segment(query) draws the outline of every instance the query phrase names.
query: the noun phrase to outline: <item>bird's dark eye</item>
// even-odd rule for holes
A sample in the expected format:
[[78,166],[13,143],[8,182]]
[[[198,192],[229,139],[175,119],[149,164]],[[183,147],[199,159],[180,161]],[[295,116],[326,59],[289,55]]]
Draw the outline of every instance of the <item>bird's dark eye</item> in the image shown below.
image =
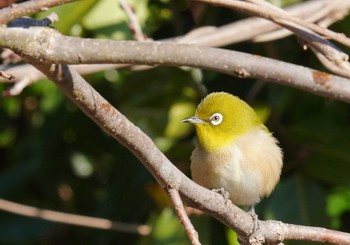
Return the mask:
[[223,116],[219,113],[216,113],[212,115],[209,120],[210,120],[211,124],[215,125],[219,125],[222,121],[223,120]]

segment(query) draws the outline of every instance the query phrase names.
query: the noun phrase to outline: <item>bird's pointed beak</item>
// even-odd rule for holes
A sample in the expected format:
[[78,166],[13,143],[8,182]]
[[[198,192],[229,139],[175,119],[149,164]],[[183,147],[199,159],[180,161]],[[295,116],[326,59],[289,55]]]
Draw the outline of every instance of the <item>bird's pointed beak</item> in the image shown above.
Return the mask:
[[180,121],[184,123],[200,124],[206,123],[205,122],[205,121],[196,116],[191,116],[193,117],[186,118],[182,120]]

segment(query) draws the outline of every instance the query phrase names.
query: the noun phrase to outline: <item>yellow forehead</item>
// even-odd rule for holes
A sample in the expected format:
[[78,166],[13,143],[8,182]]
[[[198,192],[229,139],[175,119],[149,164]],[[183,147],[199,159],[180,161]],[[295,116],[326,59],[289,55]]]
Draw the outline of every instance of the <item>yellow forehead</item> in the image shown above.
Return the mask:
[[202,119],[209,119],[214,113],[229,114],[233,113],[235,109],[236,110],[240,110],[241,104],[245,104],[245,102],[241,100],[237,97],[227,93],[223,92],[216,92],[210,94],[202,100],[200,104],[198,106],[196,112],[196,116],[197,116]]
[[[196,116],[207,122],[202,124],[196,124],[197,134],[200,145],[208,151],[212,151],[223,147],[233,141],[238,137],[253,128],[262,125],[262,123],[253,109],[245,102],[237,97],[225,92],[216,92],[210,94],[201,101],[196,110]],[[221,123],[217,125],[213,125],[209,120],[214,113],[220,113],[223,118]]]

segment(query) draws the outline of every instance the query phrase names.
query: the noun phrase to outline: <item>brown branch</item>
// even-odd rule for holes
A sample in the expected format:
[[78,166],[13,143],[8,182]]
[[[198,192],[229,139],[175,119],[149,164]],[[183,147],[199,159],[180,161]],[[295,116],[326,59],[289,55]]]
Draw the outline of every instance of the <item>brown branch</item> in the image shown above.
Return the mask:
[[12,74],[2,71],[0,71],[0,77],[2,77],[6,80],[9,81],[14,79],[15,78]]
[[183,225],[192,245],[198,245],[202,244],[199,241],[198,234],[192,224],[188,216],[187,215],[186,211],[180,196],[178,190],[175,189],[171,187],[168,187],[167,190],[166,190],[171,200],[174,207],[174,209],[179,219],[181,224]]
[[145,41],[146,39],[142,31],[142,29],[137,16],[131,6],[124,0],[119,0],[119,4],[125,13],[129,21],[129,27],[132,32],[134,36],[134,39],[138,41]]
[[49,221],[67,224],[93,228],[107,230],[111,230],[129,233],[135,233],[141,235],[147,235],[151,232],[150,227],[144,225],[128,224],[120,222],[113,221],[106,219],[91,217],[60,212],[48,210],[20,204],[2,199],[0,199],[0,210],[24,216],[36,218]]
[[[252,17],[219,27],[211,27],[207,26],[196,29],[185,35],[186,41],[181,41],[184,43],[197,43],[203,45],[215,47],[222,46],[246,40],[252,39],[255,41],[256,36],[277,30],[284,30],[280,26],[261,18]],[[285,9],[290,15],[297,17],[301,19],[306,19],[312,21],[317,21],[325,17],[334,12],[347,11],[350,7],[350,1],[348,0],[341,5],[334,6],[334,4],[328,0],[320,0],[316,1],[309,1],[294,5]],[[202,29],[206,30],[199,34],[197,34],[191,38],[186,37],[192,34],[193,31],[197,33]],[[181,36],[174,39],[167,39],[167,41],[176,41],[177,39],[182,40]],[[331,9],[330,5],[335,7]]]
[[41,0],[39,1],[29,1],[18,4],[14,4],[9,7],[1,9],[0,10],[0,25],[8,23],[10,21],[23,16],[30,15],[36,13],[40,11],[44,11],[48,8],[67,3],[72,2],[77,0]]
[[[269,8],[262,8],[259,5],[253,4],[238,0],[190,0],[195,1],[207,3],[218,6],[221,6],[236,9],[243,12],[264,18],[277,23],[280,18],[286,21],[289,21],[304,27],[322,35],[328,38],[336,41],[346,46],[350,47],[350,39],[343,34],[334,32],[330,30],[317,25],[313,23],[306,22],[300,19],[287,14],[283,11],[276,11]],[[343,0],[344,7],[350,5],[350,0]]]
[[[321,26],[326,28],[333,23],[344,18],[348,14],[348,10],[350,6],[350,4],[342,1],[344,0],[335,0],[333,1],[325,1],[327,2],[319,1],[308,1],[300,3],[288,8],[284,8],[285,12],[287,12],[292,16],[299,18],[307,22],[311,22],[316,23]],[[293,33],[283,28],[269,33],[263,34],[254,38],[254,41],[261,42],[265,42],[278,39],[284,37],[291,35]],[[300,14],[308,10],[311,11],[304,14]],[[296,10],[298,11],[291,11]]]
[[[304,67],[271,59],[239,52],[186,44],[180,44],[168,42],[140,42],[130,41],[96,40],[64,36],[49,28],[34,28],[30,29],[14,28],[0,28],[0,46],[10,48],[24,55],[30,56],[39,60],[58,64],[105,63],[109,64],[114,63],[180,66],[189,66],[216,71],[244,78],[256,78],[296,88],[326,97],[350,103],[350,83],[347,79]],[[62,46],[66,48],[62,53]]]
[[[113,107],[87,83],[82,77],[69,67],[65,65],[50,65],[47,61],[63,62],[68,58],[77,63],[102,61],[102,57],[92,58],[93,51],[84,52],[78,44],[77,54],[73,55],[67,50],[66,57],[55,56],[56,52],[54,41],[60,41],[51,30],[47,34],[56,40],[46,39],[45,35],[41,36],[46,30],[42,33],[35,32],[39,37],[30,41],[22,30],[14,30],[17,37],[24,37],[24,47],[18,39],[11,39],[13,44],[3,44],[9,41],[0,39],[3,46],[9,46],[23,54],[29,61],[57,84],[67,96],[104,130],[128,148],[148,168],[164,189],[167,189],[169,185],[189,199],[193,205],[207,212],[235,230],[240,234],[247,236],[252,233],[254,224],[251,217],[233,205],[227,203],[221,195],[214,193],[195,184],[174,167],[169,161],[156,147],[152,141]],[[239,53],[190,45],[169,44],[157,42],[144,45],[133,42],[113,42],[109,41],[100,43],[95,40],[84,40],[81,46],[92,46],[107,45],[107,49],[113,45],[119,46],[109,55],[101,54],[108,58],[106,62],[117,62],[143,64],[189,65],[197,67],[201,67],[236,75],[268,78],[265,70],[255,73],[247,63],[254,61],[252,56]],[[281,241],[285,239],[300,239],[341,244],[350,244],[350,234],[329,230],[322,228],[295,226],[273,221],[259,221],[262,234],[267,241]],[[325,86],[328,90],[333,89],[333,81],[342,82],[342,78],[311,70],[306,70],[312,78],[313,86]],[[35,44],[38,40],[40,45],[44,46],[46,52],[37,52]],[[239,66],[230,60],[237,58],[245,58]],[[12,31],[1,29],[0,36],[4,37]],[[75,39],[64,40],[76,44],[83,40]],[[270,62],[275,65],[271,60],[256,56],[264,62]],[[136,59],[135,53],[145,55]],[[204,58],[208,60],[214,64],[205,63]],[[343,79],[342,86],[349,80]],[[289,83],[296,81],[289,77]],[[128,53],[133,49],[138,49],[133,53]],[[284,63],[289,69],[294,67]],[[332,92],[327,95],[335,96]],[[49,52],[52,56],[46,56]],[[326,93],[322,89],[321,94]],[[278,82],[276,76],[274,81]],[[349,97],[345,100],[349,102]],[[115,54],[119,52],[120,56]]]
[[[165,41],[177,41],[181,43],[196,43],[208,46],[222,46],[250,39],[254,41],[265,41],[274,40],[291,34],[292,33],[269,21],[259,18],[252,17],[219,27],[214,27],[208,26],[195,29],[184,36],[168,39]],[[344,16],[350,6],[348,6],[341,0],[337,1],[321,0],[304,2],[286,8],[285,11],[294,16],[305,19],[309,21],[321,21],[330,18],[327,22],[329,24]],[[132,70],[149,69],[153,67],[147,66],[135,66],[124,64],[107,65],[105,64],[95,64],[93,65],[81,65],[73,66],[75,70],[81,74],[90,74],[98,71],[102,71],[108,69],[116,69],[127,68]],[[6,69],[9,74],[13,74],[16,78],[12,81],[14,84],[26,78],[27,74],[35,74],[36,80],[32,79],[32,83],[38,80],[45,79],[44,75],[31,66],[26,64]],[[327,62],[321,55],[319,58],[321,62]],[[0,77],[0,82],[7,82],[9,81]],[[7,94],[14,94],[10,89]],[[327,66],[332,66],[332,63],[328,62]],[[334,14],[338,18],[332,17]],[[15,91],[19,91],[17,88]]]
[[[307,22],[293,16],[267,2],[259,0],[252,0],[240,1],[236,0],[232,1],[228,0],[192,0],[230,8],[239,10],[246,13],[264,18],[276,23],[295,33],[300,38],[308,45],[312,46],[312,50],[316,50],[316,52],[321,53],[324,59],[328,59],[330,62],[322,62],[325,66],[325,67],[339,75],[345,75],[346,77],[350,77],[350,65],[348,62],[348,55],[343,52],[333,44],[319,35],[323,35],[340,43],[350,47],[350,39],[343,34],[337,33],[312,23]],[[350,4],[350,0],[345,0],[349,4]],[[328,63],[334,63],[330,67]],[[332,68],[337,65],[337,69]],[[316,57],[320,57],[318,54]]]
[[[165,191],[170,186],[179,192],[190,201],[192,205],[211,215],[233,229],[241,235],[249,237],[253,232],[255,223],[252,217],[234,205],[227,201],[219,194],[208,190],[196,184],[174,166],[155,145],[150,138],[134,125],[96,91],[76,72],[66,65],[52,65],[38,61],[37,59],[26,56],[25,58],[54,82],[78,107],[107,133],[116,139],[133,153],[153,175]],[[261,234],[267,241],[279,241],[284,238],[289,239],[302,239],[305,237],[312,237],[311,241],[325,242],[343,244],[350,244],[350,234],[319,228],[310,227],[310,233],[307,227],[298,229],[296,225],[289,225],[274,221],[258,221]],[[310,235],[315,229],[324,232],[315,236]],[[297,233],[297,237],[293,236]]]

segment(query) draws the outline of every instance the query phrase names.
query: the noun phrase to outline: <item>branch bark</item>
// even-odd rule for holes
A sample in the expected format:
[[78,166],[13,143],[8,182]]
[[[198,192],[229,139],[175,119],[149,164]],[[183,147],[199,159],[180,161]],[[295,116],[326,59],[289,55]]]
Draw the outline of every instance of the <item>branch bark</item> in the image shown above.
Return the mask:
[[144,225],[128,224],[111,220],[99,218],[66,213],[43,209],[38,208],[20,204],[2,199],[0,199],[0,210],[6,211],[12,213],[29,217],[37,218],[49,221],[62,223],[67,224],[87,227],[106,230],[111,230],[129,233],[134,233],[142,235],[148,235],[151,231],[150,227]]
[[[164,40],[165,41],[171,41],[183,43],[195,43],[201,45],[209,46],[213,47],[222,46],[247,40],[252,39],[252,41],[268,41],[273,40],[290,35],[290,32],[271,22],[260,18],[252,17],[218,27],[208,26],[200,27],[191,31],[185,35]],[[285,8],[285,11],[291,15],[307,21],[320,23],[326,21],[328,25],[345,16],[350,6],[349,2],[339,1],[317,0],[312,0],[304,2]],[[33,83],[46,77],[29,65],[20,65],[18,66],[6,68],[7,72],[15,77],[11,82],[15,85],[3,93],[9,95],[17,95],[25,87],[20,85],[30,84],[22,81],[28,81],[27,74],[34,74],[29,82]],[[122,64],[107,65],[105,64],[96,64],[94,65],[78,65],[73,68],[81,74],[87,74],[108,69],[120,69],[125,68],[135,70],[152,68],[148,66],[141,66]],[[26,8],[31,7],[20,4],[15,8],[21,9],[24,14]],[[3,78],[0,77],[0,82],[9,82]],[[319,60],[323,62],[321,55]],[[333,66],[328,62],[327,66]]]
[[[350,39],[343,34],[334,32],[328,29],[292,16],[283,10],[265,1],[253,0],[238,1],[236,0],[232,1],[228,0],[191,0],[194,1],[208,3],[213,5],[225,7],[238,10],[243,12],[269,20],[291,31],[299,37],[304,42],[304,46],[309,46],[316,54],[317,58],[321,57],[320,60],[325,67],[331,71],[339,75],[350,77],[350,64],[348,61],[349,58],[347,54],[341,50],[329,41],[326,39],[331,39],[349,47],[350,47]],[[349,5],[350,1],[344,1]],[[321,35],[325,36],[326,38],[321,37]],[[336,65],[337,69],[334,68]]]
[[[103,63],[107,64],[114,63],[155,65],[180,66],[189,66],[216,71],[243,78],[255,78],[296,88],[329,98],[350,103],[350,84],[349,80],[338,76],[304,67],[259,56],[239,52],[193,45],[167,42],[147,42],[125,41],[101,40],[86,39],[64,36],[49,28],[32,28],[28,29],[16,28],[0,28],[0,46],[12,49],[23,55],[29,56],[38,60],[58,64],[90,64]],[[62,46],[66,47],[62,53]]]
[[[25,56],[26,59],[55,83],[63,92],[70,99],[88,116],[107,133],[116,139],[133,153],[138,158],[157,180],[164,190],[171,188],[177,190],[195,207],[211,215],[233,229],[242,236],[248,237],[253,234],[255,222],[251,216],[229,202],[221,195],[200,186],[192,181],[173,165],[155,145],[152,140],[107,101],[96,91],[76,72],[66,65],[48,64],[29,56]],[[276,242],[285,239],[305,240],[305,238],[315,241],[332,243],[337,244],[350,244],[350,234],[314,227],[307,227],[282,223],[275,221],[258,221],[261,235],[268,241]]]
[[[28,29],[14,28],[0,28],[0,46],[11,48],[21,54],[34,66],[49,78],[87,115],[109,134],[130,150],[145,166],[152,173],[164,190],[179,191],[194,206],[211,215],[235,230],[241,235],[248,237],[253,233],[255,223],[252,217],[228,202],[220,195],[210,191],[194,183],[176,168],[157,148],[149,137],[133,124],[89,85],[78,73],[65,64],[100,63],[115,63],[180,66],[190,66],[213,70],[241,77],[253,77],[298,88],[324,96],[350,102],[350,86],[349,80],[318,71],[257,56],[237,52],[198,46],[163,42],[125,42],[105,40],[90,40],[77,38],[65,37],[48,28],[32,28]],[[273,221],[258,221],[262,236],[269,242],[280,242],[286,239],[307,240],[340,244],[350,244],[350,234],[314,227],[309,227],[294,225]],[[67,47],[62,53],[62,46]]]

